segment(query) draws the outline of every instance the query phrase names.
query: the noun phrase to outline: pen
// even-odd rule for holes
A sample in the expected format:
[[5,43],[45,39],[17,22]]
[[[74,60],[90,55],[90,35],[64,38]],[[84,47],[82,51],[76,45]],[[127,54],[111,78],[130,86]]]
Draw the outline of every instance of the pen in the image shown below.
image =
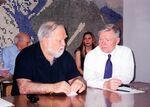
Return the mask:
[[131,92],[127,90],[118,89],[116,91],[128,92]]
[[118,87],[130,87],[130,85],[126,84],[122,84]]

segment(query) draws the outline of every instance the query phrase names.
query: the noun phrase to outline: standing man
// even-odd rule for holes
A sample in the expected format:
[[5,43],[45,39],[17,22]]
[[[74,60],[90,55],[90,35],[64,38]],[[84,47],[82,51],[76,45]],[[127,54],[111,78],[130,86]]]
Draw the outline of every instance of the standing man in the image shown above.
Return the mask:
[[4,63],[3,68],[6,69],[1,72],[1,76],[3,76],[5,78],[10,78],[14,73],[15,61],[18,54],[21,50],[30,45],[31,41],[30,43],[30,36],[22,32],[20,32],[15,36],[14,40],[14,44],[10,46],[3,49],[3,56],[2,54],[3,60],[3,65]]
[[83,80],[78,71],[72,56],[66,51],[65,50],[65,40],[67,37],[66,32],[64,26],[55,22],[53,22],[49,21],[41,25],[38,32],[38,36],[39,42],[36,43],[32,45],[21,51],[17,57],[16,62],[13,83],[12,95],[27,94],[38,94],[59,93],[64,93],[67,95],[71,92],[78,92],[80,93],[86,89],[85,81]]
[[87,82],[87,86],[97,88],[104,88],[108,89],[115,90],[122,84],[127,84],[131,82],[133,78],[134,74],[134,63],[132,51],[127,47],[123,46],[119,46],[120,39],[119,37],[120,33],[119,29],[116,25],[112,24],[107,24],[103,29],[99,31],[98,36],[99,34],[99,46],[98,46],[93,50],[88,53],[85,59],[84,68],[84,77]]

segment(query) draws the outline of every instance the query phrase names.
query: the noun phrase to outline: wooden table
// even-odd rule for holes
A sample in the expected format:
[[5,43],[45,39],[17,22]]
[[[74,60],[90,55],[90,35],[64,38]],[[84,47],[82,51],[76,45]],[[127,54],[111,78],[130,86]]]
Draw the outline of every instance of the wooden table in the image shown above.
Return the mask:
[[[2,98],[13,103],[14,105],[15,103],[15,107],[150,107],[150,84],[146,84],[142,83],[138,82],[140,83],[133,84],[134,86],[139,88],[140,85],[144,87],[140,87],[142,90],[142,88],[146,90],[146,93],[132,94],[127,94],[123,95],[114,93],[111,92],[98,89],[91,88],[87,88],[87,91],[83,93],[73,97],[69,97],[62,95],[51,96],[49,95],[41,95],[39,96],[40,100],[39,99],[38,103],[32,104],[34,103],[30,103],[26,96],[27,95],[23,95],[12,97],[14,96]],[[147,88],[144,88],[145,87]]]
[[1,76],[0,77],[0,90],[1,96],[0,97],[3,96],[10,96],[11,92],[12,84],[13,80],[12,82],[12,78],[5,78]]

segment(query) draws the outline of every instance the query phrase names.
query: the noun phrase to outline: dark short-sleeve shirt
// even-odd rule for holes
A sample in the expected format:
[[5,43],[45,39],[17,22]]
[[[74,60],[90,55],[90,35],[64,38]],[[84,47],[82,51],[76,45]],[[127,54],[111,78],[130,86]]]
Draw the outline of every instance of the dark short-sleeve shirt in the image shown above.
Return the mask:
[[23,78],[32,80],[33,82],[44,83],[54,83],[62,81],[67,81],[80,75],[76,67],[75,62],[72,56],[66,51],[58,58],[55,59],[53,64],[51,65],[47,59],[46,59],[41,50],[39,42],[36,43],[22,50],[17,57],[15,67],[15,69],[13,81],[12,95],[18,95],[20,94],[18,88],[16,81],[16,79]]

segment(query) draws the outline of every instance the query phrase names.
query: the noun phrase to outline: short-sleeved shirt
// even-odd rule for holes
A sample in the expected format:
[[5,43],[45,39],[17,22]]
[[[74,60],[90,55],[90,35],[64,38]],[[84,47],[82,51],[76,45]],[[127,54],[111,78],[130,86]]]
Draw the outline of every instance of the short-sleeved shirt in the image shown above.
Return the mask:
[[3,53],[2,57],[3,55],[4,68],[7,68],[12,75],[14,74],[15,61],[17,56],[18,55],[20,51],[16,46],[15,44],[12,45],[3,49]]
[[45,57],[41,50],[39,42],[36,43],[22,50],[17,57],[16,62],[14,76],[14,80],[12,92],[12,95],[18,95],[20,94],[18,88],[17,84],[16,79],[23,78],[32,80],[33,82],[44,83],[54,83],[62,81],[67,81],[80,75],[76,67],[75,62],[72,56],[66,51],[64,51],[64,52],[60,57],[55,59],[53,64],[51,65],[50,63]]

